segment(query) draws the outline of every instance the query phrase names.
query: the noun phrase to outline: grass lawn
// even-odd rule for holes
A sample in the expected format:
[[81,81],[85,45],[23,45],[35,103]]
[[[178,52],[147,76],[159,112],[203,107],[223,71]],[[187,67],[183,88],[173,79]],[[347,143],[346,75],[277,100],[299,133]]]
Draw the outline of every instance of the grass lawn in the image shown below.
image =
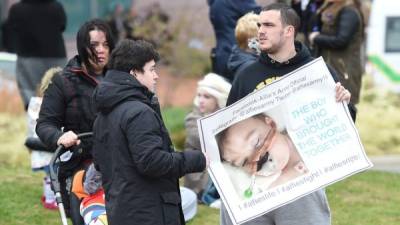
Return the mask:
[[[388,173],[370,171],[356,175],[345,180],[330,186],[327,190],[333,218],[333,225],[400,225],[400,175]],[[0,225],[27,225],[62,224],[57,211],[50,211],[43,208],[40,203],[40,197],[42,193],[41,186],[43,174],[31,172],[27,166],[17,167],[5,164],[0,164]],[[210,225],[219,224],[219,211],[200,205],[197,216],[187,224],[192,225]]]
[[396,225],[400,224],[400,175],[398,174],[369,171],[351,177],[343,181],[337,183],[327,188],[328,197],[331,206],[333,222],[334,225]]

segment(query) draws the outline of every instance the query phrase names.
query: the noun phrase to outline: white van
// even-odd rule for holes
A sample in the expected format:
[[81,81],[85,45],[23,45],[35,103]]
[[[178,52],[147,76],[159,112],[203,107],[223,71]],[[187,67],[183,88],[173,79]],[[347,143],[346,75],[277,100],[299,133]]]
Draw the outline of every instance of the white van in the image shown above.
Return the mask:
[[372,74],[377,85],[385,88],[400,93],[400,1],[396,0],[373,0],[371,10],[368,29],[367,50],[368,57],[367,72]]
[[11,79],[15,79],[16,62],[17,58],[16,54],[9,53],[5,52],[0,52],[0,77]]

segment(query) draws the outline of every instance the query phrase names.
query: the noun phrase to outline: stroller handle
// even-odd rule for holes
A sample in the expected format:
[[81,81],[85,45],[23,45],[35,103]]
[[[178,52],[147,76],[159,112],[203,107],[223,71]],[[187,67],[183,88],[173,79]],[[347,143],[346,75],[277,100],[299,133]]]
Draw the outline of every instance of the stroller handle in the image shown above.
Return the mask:
[[[55,193],[57,205],[58,205],[59,210],[62,222],[63,225],[68,225],[67,220],[67,219],[61,194],[60,185],[58,177],[58,174],[55,169],[57,159],[64,153],[65,148],[63,145],[59,145],[56,149],[55,153],[51,159],[49,166],[50,172],[51,184]],[[87,132],[85,133],[81,133],[77,135],[78,139],[91,137],[94,134],[91,132]]]
[[[62,145],[58,145],[58,146],[55,151],[53,156],[50,161],[49,166],[51,182],[53,186],[54,192],[60,192],[60,185],[58,181],[58,177],[56,172],[55,169],[56,162],[57,160],[64,152],[65,147]],[[86,133],[81,133],[77,135],[78,137],[78,139],[91,137],[93,134],[93,132],[84,132]],[[59,200],[57,197],[57,204]]]
[[50,148],[41,141],[40,138],[36,137],[27,137],[24,144],[28,149],[36,150],[37,151],[50,152],[52,153],[54,149],[52,149]]

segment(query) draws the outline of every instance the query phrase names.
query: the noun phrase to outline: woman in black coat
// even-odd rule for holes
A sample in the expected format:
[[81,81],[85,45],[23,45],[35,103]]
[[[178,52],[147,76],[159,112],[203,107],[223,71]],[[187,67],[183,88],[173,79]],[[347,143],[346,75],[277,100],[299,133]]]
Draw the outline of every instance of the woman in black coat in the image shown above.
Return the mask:
[[[95,117],[95,113],[91,104],[91,97],[93,92],[99,81],[103,79],[110,53],[114,47],[114,44],[110,30],[107,24],[103,21],[94,19],[82,25],[77,34],[77,44],[78,54],[70,60],[61,73],[55,75],[45,92],[36,126],[36,132],[41,140],[50,148],[55,149],[57,145],[74,148],[81,143],[76,134],[86,132],[91,132]],[[82,155],[77,150],[68,161],[60,167],[58,173],[59,177],[70,177],[74,171],[78,170],[87,159],[92,159],[91,153],[92,147],[92,141],[86,141],[82,143]],[[70,195],[70,199],[67,198],[66,188],[66,179],[60,179],[63,200],[67,214],[71,209],[73,224],[82,224],[79,214],[79,207],[69,206],[69,202],[75,200],[74,195]]]

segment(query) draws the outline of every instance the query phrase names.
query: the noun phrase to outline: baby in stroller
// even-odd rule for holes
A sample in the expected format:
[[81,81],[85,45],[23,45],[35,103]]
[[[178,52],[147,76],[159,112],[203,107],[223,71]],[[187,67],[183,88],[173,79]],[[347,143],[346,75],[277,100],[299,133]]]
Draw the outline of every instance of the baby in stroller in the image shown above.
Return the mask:
[[[63,225],[67,225],[67,217],[69,217],[74,225],[108,225],[106,214],[104,192],[102,186],[101,175],[96,169],[91,158],[87,156],[80,145],[66,149],[61,144],[56,150],[50,164],[50,175],[52,182],[52,188],[56,194],[56,197],[60,212]],[[90,142],[92,132],[78,134],[78,138],[84,138],[81,143]]]
[[101,175],[99,171],[97,171],[93,163],[88,167],[85,173],[85,178],[83,182],[83,188],[87,195],[83,197],[80,206],[80,215],[83,217],[85,225],[108,225],[105,206],[105,197],[103,187],[102,189]]
[[[63,203],[68,203],[66,210],[74,225],[108,225],[105,206],[105,198],[104,191],[102,187],[101,175],[99,171],[97,171],[93,163],[90,163],[85,166],[76,172],[72,177],[71,187],[70,192],[61,192],[63,196]],[[70,201],[69,202],[65,202],[66,199]]]

